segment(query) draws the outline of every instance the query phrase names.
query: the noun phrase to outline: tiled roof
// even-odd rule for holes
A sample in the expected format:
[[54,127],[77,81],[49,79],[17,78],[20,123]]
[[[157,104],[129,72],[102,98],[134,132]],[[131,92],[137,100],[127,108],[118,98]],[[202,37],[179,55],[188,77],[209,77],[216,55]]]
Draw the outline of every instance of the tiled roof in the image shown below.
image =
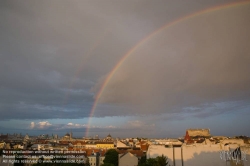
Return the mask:
[[84,141],[71,141],[72,146],[73,145],[77,145],[81,144],[82,145],[86,145],[86,142]]
[[60,144],[69,144],[71,142],[67,141],[59,141]]
[[104,141],[99,141],[94,143],[99,144],[114,144],[114,142],[110,142],[106,141],[108,142]]
[[119,154],[123,154],[129,152],[137,157],[141,157],[145,155],[144,154],[142,150],[117,150]]

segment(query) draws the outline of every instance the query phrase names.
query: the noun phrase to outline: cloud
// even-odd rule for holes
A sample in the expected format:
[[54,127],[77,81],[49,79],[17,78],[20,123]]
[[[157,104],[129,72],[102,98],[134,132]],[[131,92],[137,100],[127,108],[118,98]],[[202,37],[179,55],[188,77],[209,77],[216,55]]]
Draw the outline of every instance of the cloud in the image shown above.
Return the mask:
[[66,124],[60,124],[56,123],[52,124],[50,122],[46,121],[42,121],[40,122],[31,122],[29,128],[32,129],[36,129],[34,130],[41,129],[47,129],[57,131],[64,130],[62,131],[67,130],[84,129],[88,128],[91,129],[114,129],[118,127],[111,125],[92,125],[84,124],[74,123],[70,122]]
[[60,105],[55,101],[50,101],[52,102],[51,104],[48,100],[48,103],[41,104],[29,103],[21,102],[16,104],[14,103],[5,103],[1,105],[0,104],[1,109],[0,111],[2,115],[0,119],[54,119],[58,118],[67,119],[67,118],[76,119],[87,117],[89,116],[89,112],[87,111],[81,110],[84,109],[88,110],[92,107],[89,105],[82,106],[83,101],[77,101],[70,103],[65,106],[64,105]]
[[70,129],[79,128],[86,128],[89,126],[85,124],[79,124],[69,123],[66,125],[61,127],[64,128],[72,128]]
[[51,124],[47,121],[43,121],[39,122],[36,122],[38,123],[32,122],[31,121],[30,128],[33,129],[46,129],[52,126],[52,124]]
[[128,121],[128,124],[133,127],[141,127],[145,124],[144,123],[138,120],[134,120],[136,121]]
[[140,120],[135,120],[131,121],[128,121],[127,124],[121,126],[123,127],[120,128],[129,129],[139,129],[137,128],[144,129],[150,129],[148,128],[153,129],[155,128],[155,124],[150,122],[153,122],[151,121],[144,121],[144,122]]
[[[115,105],[118,107],[120,103],[123,110],[124,105],[129,105],[128,109],[124,112],[118,109],[106,110],[107,114],[117,116],[122,115],[124,116],[133,114],[136,115],[172,113],[183,113],[188,107],[190,112],[196,111],[198,117],[205,117],[219,113],[223,114],[230,110],[235,106],[220,104],[213,106],[216,103],[227,103],[241,101],[245,104],[249,102],[250,92],[250,76],[248,72],[250,69],[249,43],[250,33],[246,30],[250,28],[250,24],[244,20],[248,19],[250,5],[228,8],[200,15],[183,21],[161,31],[146,41],[135,50],[118,69],[105,88],[99,102],[99,109],[97,108],[95,114],[105,114],[105,112],[101,109],[102,105]],[[190,109],[195,107],[195,110]]]
[[51,126],[51,124],[47,121],[43,121],[45,122],[39,122],[38,124],[38,128],[42,128],[41,129]]
[[71,126],[75,125],[73,123],[68,123],[67,125]]
[[35,126],[35,122],[31,122],[30,127],[32,130]]
[[[166,2],[153,3],[152,1],[146,1],[142,0],[132,3],[124,1],[115,3],[111,2],[86,2],[75,1],[71,3],[63,0],[59,3],[50,1],[37,2],[29,1],[16,2],[11,0],[1,2],[0,9],[0,21],[5,23],[0,28],[1,39],[0,42],[0,76],[1,80],[0,91],[1,103],[3,106],[0,111],[5,119],[14,119],[37,118],[33,111],[44,117],[49,118],[46,111],[31,110],[30,116],[15,116],[19,112],[23,112],[22,108],[17,107],[18,103],[22,102],[32,105],[43,105],[53,107],[77,107],[82,110],[83,114],[77,114],[83,117],[88,115],[91,108],[81,108],[82,105],[93,105],[93,92],[98,92],[98,85],[96,90],[94,84],[108,73],[121,57],[130,49],[143,38],[161,26],[177,18],[209,6],[217,4],[217,1],[212,1],[201,3],[186,3],[183,5],[178,2],[168,1],[172,5],[165,5]],[[51,118],[60,117],[57,112],[50,114]],[[11,114],[7,113],[9,110]]]
[[91,92],[95,94],[94,99],[96,99],[98,94],[98,93],[104,84],[105,80],[107,79],[108,75],[104,75],[106,76],[102,76],[97,82],[98,83],[94,85],[90,90],[90,92]]
[[117,127],[113,125],[108,125],[110,126],[106,126],[106,128],[113,129],[117,128]]

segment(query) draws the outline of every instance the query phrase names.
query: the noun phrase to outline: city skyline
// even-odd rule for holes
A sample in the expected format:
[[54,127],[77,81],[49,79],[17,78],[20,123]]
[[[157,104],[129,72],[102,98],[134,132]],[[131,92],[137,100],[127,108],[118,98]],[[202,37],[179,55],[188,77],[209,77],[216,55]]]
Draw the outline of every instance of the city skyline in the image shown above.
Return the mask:
[[250,136],[250,132],[248,128],[250,111],[250,34],[249,29],[250,1],[220,0],[207,1],[203,0],[192,0],[188,2],[167,0],[163,1],[158,0],[153,2],[149,0],[129,1],[46,1],[21,1],[9,0],[0,2],[0,19],[2,23],[0,27],[0,76],[1,80],[0,87],[0,133],[29,133],[33,135],[57,133],[61,135],[71,131],[78,137],[85,137],[97,135],[105,136],[109,133],[115,137],[142,137],[155,138],[178,137],[183,136],[187,128],[210,128],[212,135],[230,136],[243,135]]

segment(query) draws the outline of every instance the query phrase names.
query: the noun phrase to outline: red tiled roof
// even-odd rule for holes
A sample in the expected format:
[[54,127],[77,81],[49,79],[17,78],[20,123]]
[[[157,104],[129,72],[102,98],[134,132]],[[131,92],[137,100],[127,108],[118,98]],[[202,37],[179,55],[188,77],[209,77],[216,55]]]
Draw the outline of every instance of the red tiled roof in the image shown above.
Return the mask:
[[85,151],[86,152],[86,156],[91,156],[93,152],[96,153],[98,152],[102,155],[100,156],[104,156],[106,152],[106,150],[94,149],[90,149],[82,148],[74,149],[73,147],[69,147],[68,150],[71,151]]
[[141,146],[141,150],[143,151],[147,151],[149,146],[148,144],[144,144],[142,145]]
[[67,141],[59,141],[60,144],[69,144],[71,142]]
[[86,145],[86,142],[84,141],[71,141],[72,146],[73,145],[76,145],[81,144],[82,145]]

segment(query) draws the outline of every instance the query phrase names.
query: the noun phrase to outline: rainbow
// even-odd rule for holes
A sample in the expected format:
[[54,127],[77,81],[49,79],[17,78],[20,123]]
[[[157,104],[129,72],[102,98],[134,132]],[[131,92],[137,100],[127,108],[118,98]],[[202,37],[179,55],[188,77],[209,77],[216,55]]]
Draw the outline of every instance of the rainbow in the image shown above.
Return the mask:
[[250,2],[249,0],[247,1],[235,2],[227,4],[217,6],[210,8],[205,9],[180,18],[173,21],[161,27],[144,38],[139,42],[132,48],[123,56],[109,73],[107,77],[103,83],[99,91],[95,97],[95,100],[89,115],[88,126],[86,130],[85,135],[87,137],[89,132],[89,128],[91,121],[91,119],[98,104],[98,102],[104,91],[107,85],[116,72],[125,61],[134,51],[145,43],[152,37],[163,30],[175,25],[185,20],[187,20],[197,16],[205,13],[217,11],[221,9],[229,8],[237,6],[241,6],[243,5],[250,4]]

